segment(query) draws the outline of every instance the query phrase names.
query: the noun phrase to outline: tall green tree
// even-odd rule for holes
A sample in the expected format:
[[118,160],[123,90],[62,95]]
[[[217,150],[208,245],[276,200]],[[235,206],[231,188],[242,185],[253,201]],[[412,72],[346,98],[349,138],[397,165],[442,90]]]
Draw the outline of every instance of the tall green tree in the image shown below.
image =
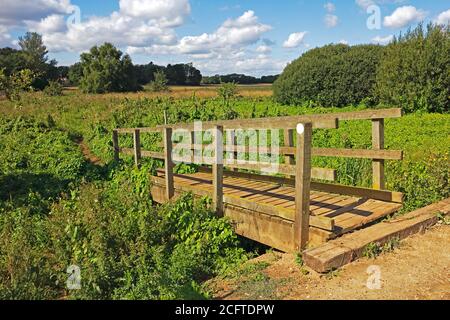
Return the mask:
[[84,92],[89,93],[125,92],[130,91],[137,91],[140,87],[137,82],[134,68],[131,59],[129,55],[125,55],[110,43],[106,43],[99,47],[95,46],[89,52],[81,54],[81,66],[83,70],[83,75],[80,82],[80,87]]
[[43,42],[42,36],[40,34],[33,32],[27,32],[23,37],[19,37],[19,44],[25,63],[25,68],[30,70],[37,76],[33,83],[33,87],[37,89],[43,89],[47,85],[49,80],[56,80],[58,76],[58,72],[56,66],[57,62],[54,60],[48,60],[48,51]]
[[402,107],[407,113],[419,110],[431,112],[450,112],[450,27],[430,24],[425,29],[421,23],[417,28],[397,37],[392,43],[387,46],[377,73],[376,94],[382,103],[389,106]]

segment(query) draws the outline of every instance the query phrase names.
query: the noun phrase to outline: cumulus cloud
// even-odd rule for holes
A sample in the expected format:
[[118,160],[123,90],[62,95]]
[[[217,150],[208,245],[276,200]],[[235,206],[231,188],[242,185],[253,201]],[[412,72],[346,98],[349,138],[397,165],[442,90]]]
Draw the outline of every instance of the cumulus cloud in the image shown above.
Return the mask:
[[391,28],[401,28],[410,24],[414,22],[418,22],[424,19],[428,15],[424,10],[417,9],[413,6],[404,6],[396,9],[391,15],[384,18],[384,26]]
[[287,40],[283,43],[283,47],[286,48],[296,48],[300,46],[302,44],[307,33],[306,31],[304,32],[299,32],[290,34]]
[[339,41],[339,45],[340,44],[348,45],[349,43],[347,40],[343,39]]
[[66,14],[71,13],[74,7],[69,0],[1,0],[0,23],[4,26],[18,26],[22,25],[24,21],[38,21],[52,14]]
[[0,25],[0,46],[3,47],[7,46],[11,46],[12,42],[11,41],[11,36],[10,36],[6,27]]
[[360,7],[365,10],[366,9],[370,6],[375,4],[376,3],[372,0],[356,0],[356,4]]
[[394,38],[393,34],[385,37],[377,36],[372,39],[372,42],[383,45],[390,43]]
[[235,48],[256,43],[260,39],[263,34],[272,29],[271,26],[263,24],[258,21],[258,18],[253,11],[247,11],[241,16],[235,19],[228,19],[213,33],[207,33],[197,36],[186,36],[181,39],[178,46],[181,53],[189,54],[204,53],[214,50],[219,50]]
[[337,15],[327,14],[325,17],[324,21],[326,26],[330,28],[337,26],[339,20]]
[[438,24],[443,25],[448,25],[450,22],[450,9],[448,10],[443,12],[439,14],[436,20],[434,21]]

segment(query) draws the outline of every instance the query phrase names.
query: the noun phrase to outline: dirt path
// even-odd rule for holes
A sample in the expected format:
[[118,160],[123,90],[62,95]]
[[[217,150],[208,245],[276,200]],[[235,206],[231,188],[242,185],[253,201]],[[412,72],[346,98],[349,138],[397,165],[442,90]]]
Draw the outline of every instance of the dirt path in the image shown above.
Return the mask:
[[102,165],[103,163],[101,159],[93,154],[83,139],[84,138],[77,138],[74,142],[79,146],[83,155],[86,160],[95,165]]
[[[383,254],[374,259],[364,258],[346,266],[339,270],[325,275],[321,275],[301,267],[296,261],[293,255],[271,252],[256,259],[251,263],[256,263],[255,267],[247,268],[252,271],[233,279],[211,281],[210,286],[216,291],[215,297],[219,299],[293,299],[297,300],[312,299],[441,299],[450,300],[450,226],[439,225],[422,234],[416,235],[401,242],[400,247],[392,252]],[[369,277],[368,268],[380,271],[380,289],[368,289],[367,284]]]

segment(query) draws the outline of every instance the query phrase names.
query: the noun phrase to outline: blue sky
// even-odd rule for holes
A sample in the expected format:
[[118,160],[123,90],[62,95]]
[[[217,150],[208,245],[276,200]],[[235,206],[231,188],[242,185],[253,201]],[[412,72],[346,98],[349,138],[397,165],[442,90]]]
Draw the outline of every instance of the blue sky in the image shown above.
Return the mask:
[[[2,0],[2,9],[0,13],[0,46],[14,46],[17,37],[28,30],[41,33],[50,52],[50,57],[56,59],[60,65],[68,65],[78,61],[80,52],[87,50],[93,45],[109,41],[131,55],[135,63],[147,63],[151,61],[160,64],[183,62],[193,62],[205,75],[236,72],[256,75],[280,73],[285,65],[307,50],[330,43],[347,43],[351,45],[363,43],[387,43],[392,37],[421,21],[434,21],[446,25],[450,19],[450,0],[427,1],[423,0],[340,0],[330,1],[284,0],[280,1],[266,0],[219,1],[202,0]],[[375,23],[375,28],[367,25],[368,19]]]

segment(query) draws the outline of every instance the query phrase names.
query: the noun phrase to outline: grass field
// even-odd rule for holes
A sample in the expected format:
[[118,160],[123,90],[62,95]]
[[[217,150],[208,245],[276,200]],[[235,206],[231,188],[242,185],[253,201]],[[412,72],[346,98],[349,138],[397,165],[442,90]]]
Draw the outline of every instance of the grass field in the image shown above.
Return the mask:
[[[163,123],[163,111],[167,111],[170,123],[190,122],[195,119],[208,120],[262,117],[361,110],[364,105],[341,108],[324,108],[312,105],[286,106],[272,102],[270,86],[242,86],[238,97],[227,103],[217,97],[215,87],[172,87],[170,93],[158,94],[145,92],[126,94],[84,95],[75,90],[67,90],[62,97],[49,97],[39,93],[26,94],[20,105],[0,99],[0,183],[0,298],[85,298],[104,299],[119,298],[156,299],[209,297],[201,285],[206,278],[225,273],[249,257],[249,245],[237,238],[227,220],[217,219],[207,208],[208,198],[196,203],[188,196],[173,204],[156,209],[148,195],[148,176],[156,164],[148,160],[140,170],[133,169],[131,158],[119,165],[112,163],[111,130],[120,127],[145,127]],[[388,189],[405,193],[405,212],[450,196],[449,174],[450,128],[450,114],[409,114],[402,118],[386,120],[386,145],[388,149],[401,149],[405,151],[405,161],[388,161],[386,167]],[[370,121],[343,122],[340,129],[315,131],[313,139],[315,147],[371,148]],[[371,162],[364,160],[331,158],[315,158],[313,164],[337,169],[340,184],[370,186]],[[66,268],[71,265],[81,266],[83,280],[82,291],[68,291],[65,286]],[[104,165],[100,166],[87,161],[78,145],[81,141]],[[157,150],[155,136],[145,134],[142,139],[144,149]],[[122,137],[121,145],[132,145],[131,137]]]

